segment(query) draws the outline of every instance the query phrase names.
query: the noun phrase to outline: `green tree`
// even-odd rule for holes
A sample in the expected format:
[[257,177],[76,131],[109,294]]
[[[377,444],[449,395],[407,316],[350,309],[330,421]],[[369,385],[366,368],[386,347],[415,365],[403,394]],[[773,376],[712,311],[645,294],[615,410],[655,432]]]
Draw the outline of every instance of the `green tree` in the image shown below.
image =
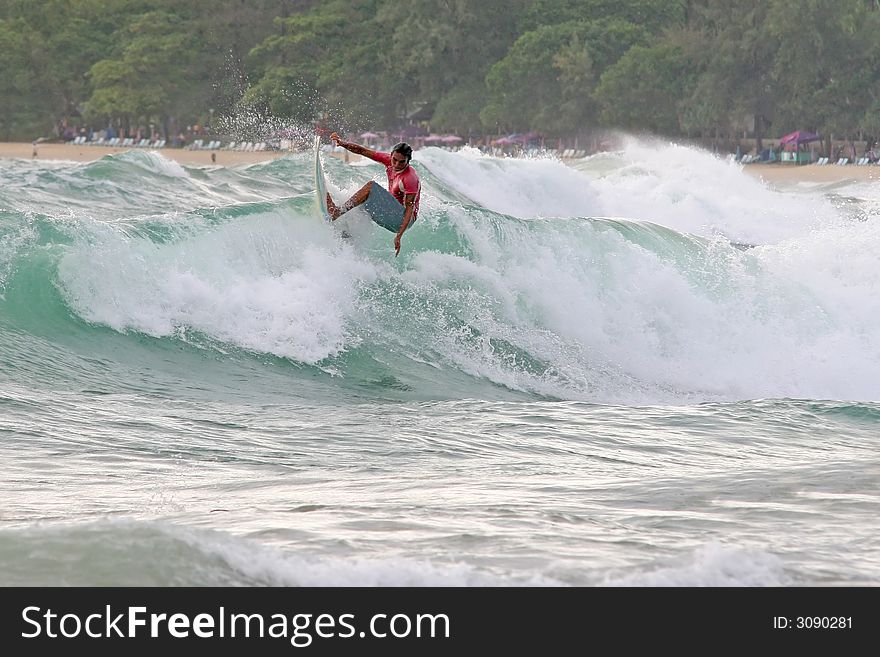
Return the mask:
[[277,19],[282,31],[267,38],[252,50],[249,57],[258,71],[259,79],[247,89],[244,99],[245,105],[302,123],[309,123],[322,113],[333,124],[359,124],[370,119],[387,119],[389,110],[401,102],[394,80],[397,72],[391,69],[383,79],[379,73],[383,68],[380,58],[383,44],[382,35],[376,20],[379,0],[330,0],[301,13]]
[[613,18],[639,25],[653,33],[658,33],[669,27],[682,25],[686,19],[688,2],[684,0],[534,0],[523,14],[519,26],[520,31],[524,33],[546,25],[556,25],[569,22],[579,22]]
[[36,115],[31,111],[38,98],[39,88],[36,75],[28,65],[27,54],[28,50],[25,23],[22,19],[0,19],[0,70],[4,71],[0,78],[0,139],[8,141],[17,135],[28,134],[33,138],[40,134],[45,134],[51,123],[46,115]]
[[24,62],[24,70],[4,69],[17,78],[28,77],[28,87],[21,90],[28,105],[30,119],[22,118],[23,123],[31,123],[35,120],[42,125],[44,134],[61,121],[79,115],[80,106],[88,91],[86,74],[90,66],[108,47],[112,30],[107,22],[96,18],[97,13],[104,4],[104,14],[112,14],[115,9],[125,9],[121,0],[112,0],[102,3],[97,0],[46,0],[42,2],[6,3],[3,14],[15,22],[19,38],[15,46],[19,52],[12,57]]
[[485,77],[491,65],[504,55],[517,38],[517,22],[527,3],[523,0],[411,0],[407,2],[384,2],[379,12],[378,21],[386,38],[382,48],[382,63],[387,69],[399,72],[403,86],[404,112],[417,102],[435,108],[430,120],[432,128],[467,133],[481,129],[479,113],[486,101],[487,92]]
[[623,128],[634,131],[646,131],[666,135],[681,134],[679,121],[682,99],[690,96],[698,74],[696,66],[686,52],[679,46],[669,43],[661,43],[650,47],[634,46],[603,73],[594,94],[601,110],[600,119],[605,125]]
[[596,109],[593,99],[593,91],[598,74],[614,62],[634,44],[647,42],[648,34],[645,28],[623,21],[613,19],[585,22],[574,22],[544,26],[524,34],[515,42],[505,57],[491,68],[486,79],[490,95],[481,117],[486,126],[504,131],[540,130],[552,134],[574,132],[594,122]]
[[67,119],[79,122],[84,111],[90,121],[160,121],[166,124],[204,122],[215,112],[253,118],[256,126],[277,125],[278,119],[309,124],[319,115],[335,128],[394,127],[416,107],[422,107],[434,129],[464,133],[485,129],[570,134],[600,123],[673,134],[719,137],[753,129],[758,139],[800,128],[838,135],[876,134],[880,101],[880,9],[876,0],[575,0],[175,0],[0,0],[0,132],[7,137],[32,138]]
[[158,120],[165,126],[173,99],[180,96],[180,80],[192,77],[189,70],[197,55],[192,48],[192,34],[188,23],[175,14],[159,11],[152,11],[133,17],[120,32],[117,40],[118,52],[115,57],[102,59],[94,64],[89,72],[94,90],[84,107],[87,118],[98,120],[118,119],[128,125],[132,122]]
[[224,114],[232,114],[252,81],[252,72],[247,54],[257,45],[272,35],[284,33],[283,21],[276,22],[276,18],[287,18],[293,13],[305,11],[318,0],[212,0],[210,10],[205,12],[205,0],[166,0],[166,9],[181,13],[191,27],[194,47],[198,53],[199,63],[192,70],[195,75],[189,82],[188,99],[193,96],[191,87],[194,83],[199,91],[193,99],[198,106],[187,106],[184,98],[178,104],[182,113],[197,111],[201,108],[202,117],[206,108],[214,108]]
[[430,120],[431,129],[437,132],[449,132],[464,135],[482,132],[482,122],[480,114],[486,100],[488,91],[483,79],[461,81],[450,90],[442,94],[436,104]]
[[768,33],[766,20],[770,4],[767,0],[741,0],[736,4],[721,0],[706,0],[705,5],[690,6],[692,36],[705,64],[691,94],[682,105],[681,125],[690,134],[719,136],[732,134],[738,126],[744,126],[748,120],[752,123],[759,149],[772,119],[775,98],[773,70],[776,45]]
[[877,82],[880,78],[880,11],[872,11],[869,3],[857,0],[774,0],[768,16],[768,32],[777,46],[774,68],[777,121],[783,132],[806,127],[824,134],[829,141],[832,133],[852,136],[861,129],[873,130],[868,109],[878,98]]

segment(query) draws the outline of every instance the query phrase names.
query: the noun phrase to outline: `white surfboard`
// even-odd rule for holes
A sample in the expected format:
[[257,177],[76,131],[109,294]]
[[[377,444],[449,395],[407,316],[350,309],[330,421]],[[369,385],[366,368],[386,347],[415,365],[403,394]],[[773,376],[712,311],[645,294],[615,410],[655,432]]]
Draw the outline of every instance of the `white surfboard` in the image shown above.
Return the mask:
[[316,135],[314,139],[315,180],[316,192],[316,204],[319,212],[326,222],[331,221],[327,203],[327,195],[326,182],[321,162],[320,145],[320,136]]

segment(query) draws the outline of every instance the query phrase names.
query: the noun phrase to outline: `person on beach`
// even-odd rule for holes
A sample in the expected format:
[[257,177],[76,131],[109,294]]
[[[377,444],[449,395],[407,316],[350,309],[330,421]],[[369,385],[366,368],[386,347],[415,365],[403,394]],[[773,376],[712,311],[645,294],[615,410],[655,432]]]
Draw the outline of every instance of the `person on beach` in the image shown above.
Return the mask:
[[332,132],[329,137],[335,143],[350,152],[364,156],[385,166],[388,182],[388,190],[370,180],[341,206],[336,206],[328,192],[327,203],[331,218],[335,220],[350,209],[362,204],[375,222],[396,234],[394,241],[395,255],[399,255],[401,237],[417,218],[420,198],[420,179],[410,164],[413,149],[404,142],[397,143],[389,153],[375,151],[355,143],[343,141],[336,132]]

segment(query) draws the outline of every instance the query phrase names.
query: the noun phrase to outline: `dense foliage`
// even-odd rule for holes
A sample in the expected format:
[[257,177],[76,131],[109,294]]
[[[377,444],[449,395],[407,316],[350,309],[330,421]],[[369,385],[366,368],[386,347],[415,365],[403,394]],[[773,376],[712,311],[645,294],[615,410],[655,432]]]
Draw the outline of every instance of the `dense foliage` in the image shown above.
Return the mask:
[[798,129],[856,137],[880,135],[880,1],[871,0],[43,0],[0,0],[0,140],[26,139],[53,134],[64,123],[119,127],[153,124],[167,135],[183,126],[223,117],[231,127],[235,116],[256,116],[255,125],[308,125],[319,117],[339,128],[395,128],[415,119],[428,121],[433,131],[481,134],[536,131],[549,136],[582,134],[598,128],[616,127],[671,136],[723,138],[748,132],[759,138]]

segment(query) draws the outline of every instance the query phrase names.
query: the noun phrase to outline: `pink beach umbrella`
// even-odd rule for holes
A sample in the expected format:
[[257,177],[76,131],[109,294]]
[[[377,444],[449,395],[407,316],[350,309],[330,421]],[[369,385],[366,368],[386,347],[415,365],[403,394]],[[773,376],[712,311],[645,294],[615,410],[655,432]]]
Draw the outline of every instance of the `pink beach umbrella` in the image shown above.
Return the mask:
[[444,138],[440,135],[430,134],[424,138],[425,143],[434,143],[441,142]]
[[442,143],[447,144],[457,143],[463,141],[463,138],[456,135],[446,135],[441,138]]
[[369,140],[377,139],[381,136],[380,135],[374,132],[367,131],[360,134],[360,138],[362,139]]
[[780,144],[785,145],[791,144],[798,145],[809,143],[815,141],[822,140],[821,136],[817,134],[799,130],[783,136],[780,140]]

